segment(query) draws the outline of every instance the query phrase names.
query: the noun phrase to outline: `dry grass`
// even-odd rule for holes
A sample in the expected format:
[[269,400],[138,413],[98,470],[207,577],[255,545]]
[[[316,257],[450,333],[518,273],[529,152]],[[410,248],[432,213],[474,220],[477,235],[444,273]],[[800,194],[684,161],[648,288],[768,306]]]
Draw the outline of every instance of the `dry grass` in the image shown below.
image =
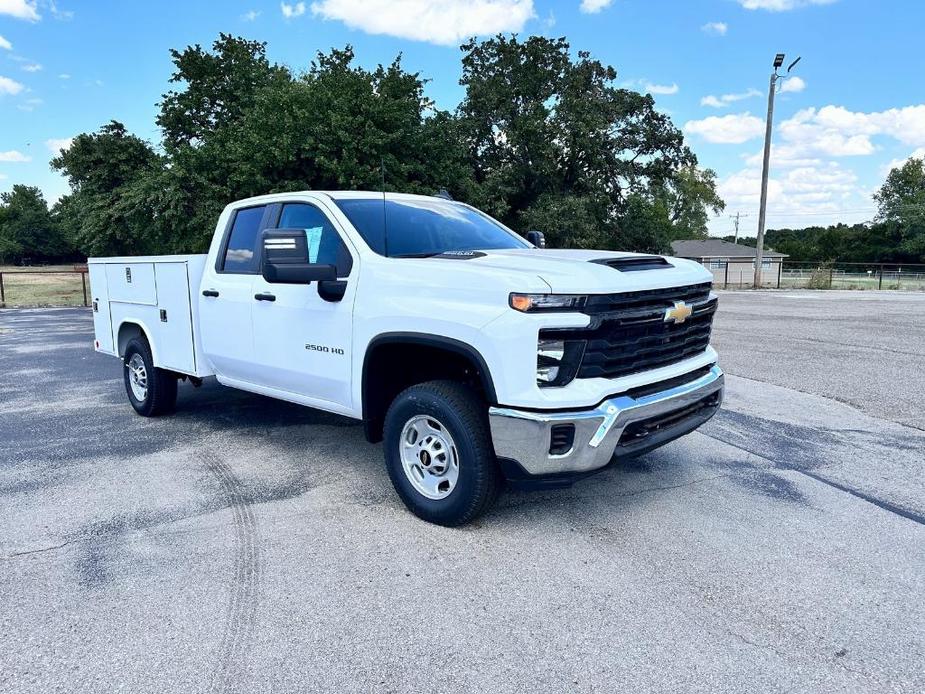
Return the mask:
[[67,265],[27,267],[0,266],[4,291],[5,307],[50,306],[83,306],[83,293],[80,274],[74,272],[74,264]]

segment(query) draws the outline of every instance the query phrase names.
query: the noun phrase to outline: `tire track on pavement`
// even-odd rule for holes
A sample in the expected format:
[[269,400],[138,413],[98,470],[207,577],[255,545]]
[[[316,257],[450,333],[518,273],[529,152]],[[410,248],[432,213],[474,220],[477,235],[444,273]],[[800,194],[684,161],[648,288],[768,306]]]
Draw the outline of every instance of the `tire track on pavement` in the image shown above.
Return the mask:
[[202,453],[201,457],[207,468],[221,484],[223,493],[232,512],[235,543],[234,567],[223,633],[217,660],[211,676],[209,692],[232,692],[240,682],[247,669],[249,651],[256,620],[262,563],[259,532],[250,501],[245,493],[241,481],[221,458],[213,453]]

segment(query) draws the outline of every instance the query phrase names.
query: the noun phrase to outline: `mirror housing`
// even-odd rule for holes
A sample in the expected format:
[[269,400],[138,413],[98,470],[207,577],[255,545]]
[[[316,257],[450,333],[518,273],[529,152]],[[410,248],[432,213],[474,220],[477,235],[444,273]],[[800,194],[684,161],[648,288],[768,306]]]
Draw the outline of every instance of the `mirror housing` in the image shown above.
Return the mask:
[[291,284],[309,284],[314,281],[337,280],[337,273],[335,265],[311,263],[307,262],[309,255],[305,231],[300,229],[274,229],[264,231],[262,235],[262,276],[268,283]]
[[526,238],[528,242],[529,242],[538,248],[546,248],[545,236],[544,236],[543,232],[536,230],[531,230],[526,233]]

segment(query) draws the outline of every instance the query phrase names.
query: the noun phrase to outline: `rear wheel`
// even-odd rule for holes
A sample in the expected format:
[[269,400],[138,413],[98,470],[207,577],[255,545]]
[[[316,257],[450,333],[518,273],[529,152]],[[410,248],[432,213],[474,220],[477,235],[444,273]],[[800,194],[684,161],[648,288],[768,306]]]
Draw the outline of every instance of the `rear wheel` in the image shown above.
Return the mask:
[[136,337],[129,341],[124,354],[124,382],[129,401],[137,413],[143,416],[158,416],[172,412],[175,408],[178,384],[176,376],[170,372],[154,366],[150,347],[145,339]]
[[386,465],[393,485],[407,507],[420,518],[443,526],[457,526],[469,522],[488,509],[495,500],[501,487],[501,477],[491,442],[485,404],[472,389],[460,383],[448,381],[433,381],[410,387],[396,397],[386,414],[384,435]]

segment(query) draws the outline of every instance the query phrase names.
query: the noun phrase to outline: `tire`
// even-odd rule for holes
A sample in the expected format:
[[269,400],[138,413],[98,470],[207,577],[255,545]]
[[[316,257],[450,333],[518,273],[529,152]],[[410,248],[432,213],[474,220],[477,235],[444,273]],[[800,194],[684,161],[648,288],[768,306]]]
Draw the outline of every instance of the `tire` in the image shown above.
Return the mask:
[[[151,351],[146,338],[131,338],[126,348],[124,358],[124,382],[129,401],[136,412],[140,415],[148,417],[164,415],[172,412],[176,405],[178,382],[176,377],[170,372],[154,366]],[[144,378],[144,389],[140,381]],[[135,380],[136,374],[140,379]],[[139,367],[144,371],[139,371]]]
[[410,387],[399,394],[389,407],[384,424],[385,461],[388,473],[395,489],[407,508],[421,519],[441,526],[454,527],[468,523],[486,511],[495,502],[502,485],[502,478],[492,445],[485,403],[472,389],[460,383],[449,381],[432,381]]

